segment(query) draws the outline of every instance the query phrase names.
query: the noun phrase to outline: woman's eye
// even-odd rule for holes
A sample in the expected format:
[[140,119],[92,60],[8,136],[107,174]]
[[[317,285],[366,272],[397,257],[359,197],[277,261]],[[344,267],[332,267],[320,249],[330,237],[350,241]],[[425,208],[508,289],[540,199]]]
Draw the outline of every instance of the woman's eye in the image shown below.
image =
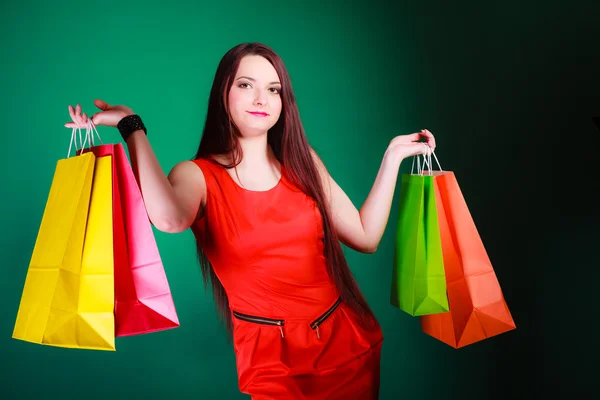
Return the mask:
[[270,90],[274,93],[278,94],[280,93],[280,89],[278,88],[271,88],[268,90]]
[[242,88],[246,88],[250,86],[248,83],[241,83],[238,87]]

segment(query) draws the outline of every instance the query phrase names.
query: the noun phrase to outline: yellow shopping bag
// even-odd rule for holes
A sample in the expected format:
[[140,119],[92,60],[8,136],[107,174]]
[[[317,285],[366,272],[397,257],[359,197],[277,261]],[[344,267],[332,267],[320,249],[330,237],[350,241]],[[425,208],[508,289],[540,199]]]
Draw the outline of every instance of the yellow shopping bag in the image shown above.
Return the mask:
[[13,333],[13,338],[40,344],[64,347],[104,350],[114,350],[114,286],[112,228],[112,170],[110,157],[96,158],[92,152],[70,157],[58,161],[38,235],[29,266]]

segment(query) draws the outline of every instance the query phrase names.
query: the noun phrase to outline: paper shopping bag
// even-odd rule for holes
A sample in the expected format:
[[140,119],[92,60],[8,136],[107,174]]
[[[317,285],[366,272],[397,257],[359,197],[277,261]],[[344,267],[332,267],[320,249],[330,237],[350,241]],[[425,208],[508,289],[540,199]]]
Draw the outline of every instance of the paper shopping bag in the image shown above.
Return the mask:
[[417,316],[445,312],[449,309],[446,288],[443,257],[434,189],[434,177],[417,174],[403,174],[400,192],[398,221],[396,235],[391,294],[391,304],[413,316]]
[[492,265],[453,172],[452,171],[435,172],[435,192],[439,221],[450,310],[445,313],[420,317],[422,330],[431,336],[455,348],[463,347],[478,341],[515,329],[516,327],[504,297]]
[[118,143],[95,146],[90,149],[99,159],[111,155],[113,159],[112,171],[113,175],[113,222],[115,281],[115,335],[119,337],[154,332],[179,327],[179,322],[169,285],[141,193],[122,144]]
[[111,216],[112,212],[110,160],[97,160],[93,154],[85,154],[64,159],[58,161],[28,270],[13,333],[13,338],[36,343],[61,347],[104,350],[115,350],[113,310],[114,306]]

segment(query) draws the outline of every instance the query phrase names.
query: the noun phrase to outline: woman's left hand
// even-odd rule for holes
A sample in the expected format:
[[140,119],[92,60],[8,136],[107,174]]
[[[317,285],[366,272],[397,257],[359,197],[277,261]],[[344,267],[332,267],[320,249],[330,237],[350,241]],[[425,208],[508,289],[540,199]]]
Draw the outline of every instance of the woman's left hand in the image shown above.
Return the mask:
[[[404,158],[424,154],[428,154],[435,150],[436,144],[433,134],[429,130],[425,129],[417,133],[397,136],[391,141],[386,152],[386,156],[389,155],[395,160],[401,162]],[[425,141],[421,141],[421,139],[425,139]]]

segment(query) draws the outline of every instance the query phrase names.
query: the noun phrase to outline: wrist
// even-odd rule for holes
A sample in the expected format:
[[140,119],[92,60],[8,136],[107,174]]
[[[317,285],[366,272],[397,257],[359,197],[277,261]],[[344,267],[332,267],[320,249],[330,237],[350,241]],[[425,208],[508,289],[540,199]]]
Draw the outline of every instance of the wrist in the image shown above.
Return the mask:
[[145,126],[141,119],[138,115],[132,113],[124,117],[118,122],[117,127],[122,137],[125,142],[136,132],[144,132],[145,135],[147,135],[147,131]]
[[125,143],[125,144],[129,145],[132,142],[138,138],[138,139],[143,136],[146,136],[146,133],[142,130],[139,130],[132,132],[130,135],[123,139]]
[[388,148],[385,153],[383,159],[383,164],[392,168],[399,168],[402,162],[405,157],[397,148]]

